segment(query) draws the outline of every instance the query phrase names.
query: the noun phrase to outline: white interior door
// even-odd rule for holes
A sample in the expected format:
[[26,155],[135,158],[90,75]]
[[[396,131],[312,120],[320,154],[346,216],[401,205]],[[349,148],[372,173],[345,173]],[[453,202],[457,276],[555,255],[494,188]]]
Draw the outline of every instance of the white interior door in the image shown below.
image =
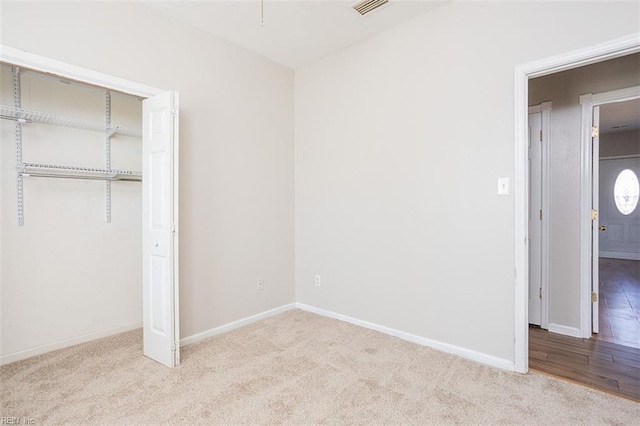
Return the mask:
[[[637,195],[634,184],[640,177],[640,158],[630,158],[600,159],[600,242],[599,247],[600,257],[636,260],[640,260],[640,208],[637,204]],[[615,185],[618,180],[618,200],[619,208],[616,202]]]
[[529,114],[529,135],[528,146],[530,198],[529,207],[529,324],[541,325],[542,311],[542,112]]
[[178,284],[177,263],[178,241],[176,232],[177,214],[178,93],[167,92],[143,101],[143,313],[144,355],[172,368],[179,364]]
[[599,231],[599,138],[600,106],[593,106],[592,138],[592,211],[597,213],[592,215],[592,253],[591,257],[592,263],[592,333],[599,333]]

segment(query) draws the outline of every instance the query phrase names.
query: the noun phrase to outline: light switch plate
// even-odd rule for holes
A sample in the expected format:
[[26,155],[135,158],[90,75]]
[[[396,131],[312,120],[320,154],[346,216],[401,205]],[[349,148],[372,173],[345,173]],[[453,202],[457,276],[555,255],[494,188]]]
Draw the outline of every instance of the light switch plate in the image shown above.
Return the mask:
[[498,179],[498,195],[509,195],[510,193],[510,178],[508,177],[503,177]]

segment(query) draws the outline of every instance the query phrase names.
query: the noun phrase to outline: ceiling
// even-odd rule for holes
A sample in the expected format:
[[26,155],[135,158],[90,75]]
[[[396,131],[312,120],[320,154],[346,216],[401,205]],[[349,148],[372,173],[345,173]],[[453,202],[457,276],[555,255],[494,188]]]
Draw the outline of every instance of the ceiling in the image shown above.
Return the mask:
[[363,17],[350,7],[356,0],[292,0],[286,1],[264,0],[264,26],[261,26],[261,2],[254,0],[221,1],[217,0],[193,1],[166,1],[142,0],[149,6],[271,59],[290,68],[294,68],[368,38],[427,12],[447,1],[415,0],[395,0]]
[[600,133],[603,134],[640,129],[640,99],[606,104],[600,106]]

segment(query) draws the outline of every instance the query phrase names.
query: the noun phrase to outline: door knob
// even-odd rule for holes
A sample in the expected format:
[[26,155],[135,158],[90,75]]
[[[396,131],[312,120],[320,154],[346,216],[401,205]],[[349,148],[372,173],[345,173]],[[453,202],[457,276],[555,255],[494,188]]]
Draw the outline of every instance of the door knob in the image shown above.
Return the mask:
[[600,231],[606,231],[606,226],[604,225],[600,225],[599,228]]

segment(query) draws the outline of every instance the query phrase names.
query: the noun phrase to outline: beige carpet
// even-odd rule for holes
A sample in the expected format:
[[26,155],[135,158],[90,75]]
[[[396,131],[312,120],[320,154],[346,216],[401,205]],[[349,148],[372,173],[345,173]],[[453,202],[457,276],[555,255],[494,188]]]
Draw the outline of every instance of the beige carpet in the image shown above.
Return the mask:
[[502,371],[342,322],[295,310],[184,348],[181,367],[169,369],[141,356],[141,331],[130,332],[47,354],[0,368],[0,398],[2,415],[32,418],[36,423],[117,424],[199,423],[204,424],[431,424],[456,423],[479,424],[640,424],[640,404],[535,373],[524,375]]

